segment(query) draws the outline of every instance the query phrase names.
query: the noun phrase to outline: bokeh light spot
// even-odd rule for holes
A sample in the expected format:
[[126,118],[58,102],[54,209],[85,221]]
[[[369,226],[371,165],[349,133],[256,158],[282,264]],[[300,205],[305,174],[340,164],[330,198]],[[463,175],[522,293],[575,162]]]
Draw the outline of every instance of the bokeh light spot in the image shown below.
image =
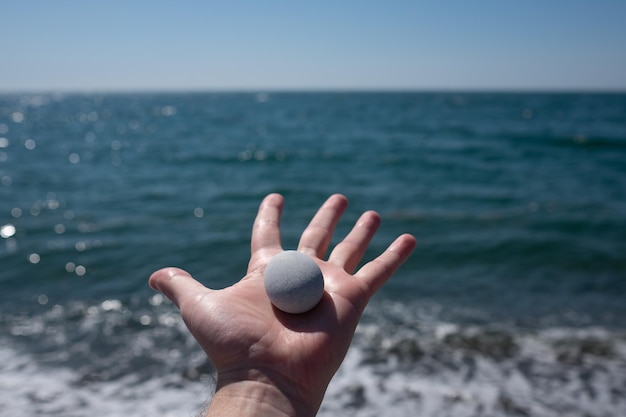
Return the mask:
[[32,139],[28,138],[30,139],[26,139],[24,143],[24,147],[29,150],[31,150],[35,149],[36,145],[36,141]]
[[14,225],[10,224],[4,224],[0,229],[0,237],[5,238],[9,238],[15,235],[16,231],[16,229]]
[[13,114],[12,112],[11,119],[16,123],[21,123],[24,121],[24,117],[23,113],[19,112],[14,112]]

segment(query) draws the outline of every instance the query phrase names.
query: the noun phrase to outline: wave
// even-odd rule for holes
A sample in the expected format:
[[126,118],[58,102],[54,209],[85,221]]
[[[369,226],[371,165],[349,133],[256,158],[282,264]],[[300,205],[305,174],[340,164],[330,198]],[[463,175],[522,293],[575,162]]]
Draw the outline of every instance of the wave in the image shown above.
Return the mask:
[[[609,329],[596,326],[563,327],[550,324],[534,327],[524,327],[510,323],[477,324],[448,319],[440,306],[379,301],[369,307],[358,329],[347,357],[329,387],[319,415],[386,416],[478,415],[589,416],[622,415],[626,412],[626,334],[623,329]],[[209,399],[214,386],[214,370],[186,330],[173,307],[158,293],[147,300],[124,302],[113,299],[90,305],[82,304],[55,306],[31,316],[5,315],[1,319],[0,370],[3,376],[0,386],[0,416],[31,414],[59,415],[76,417],[97,414],[105,417],[126,414],[139,416],[160,415],[191,415],[201,409]]]
[[626,394],[623,390],[626,340],[625,334],[595,327],[581,328],[550,327],[532,330],[512,327],[468,326],[433,319],[403,305],[387,305],[387,310],[395,310],[391,317],[405,317],[400,325],[390,326],[389,319],[362,325],[356,336],[355,345],[330,387],[320,415],[336,415],[343,410],[342,415],[354,415],[421,416],[444,415],[455,416],[488,415],[498,416],[519,415],[547,416],[620,415],[626,411]]

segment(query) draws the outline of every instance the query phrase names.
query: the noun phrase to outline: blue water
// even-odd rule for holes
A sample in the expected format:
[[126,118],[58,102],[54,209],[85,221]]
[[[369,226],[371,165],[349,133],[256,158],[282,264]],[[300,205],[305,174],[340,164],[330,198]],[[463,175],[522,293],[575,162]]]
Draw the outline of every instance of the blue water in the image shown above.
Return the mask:
[[[145,94],[0,94],[0,347],[0,356],[17,366],[0,368],[12,388],[0,396],[8,415],[42,412],[81,416],[97,408],[102,415],[132,411],[135,416],[170,410],[200,399],[212,371],[181,324],[173,307],[146,287],[149,273],[168,264],[185,268],[212,289],[227,286],[244,275],[248,258],[250,229],[259,201],[269,192],[281,192],[287,200],[282,225],[284,248],[294,248],[302,229],[325,198],[336,191],[347,195],[351,204],[334,237],[337,242],[364,210],[375,209],[384,221],[366,257],[372,258],[404,231],[419,239],[415,254],[380,292],[367,311],[345,365],[330,388],[320,414],[349,410],[354,415],[430,415],[443,408],[450,415],[471,415],[478,410],[490,415],[558,415],[568,409],[575,415],[619,414],[626,411],[626,326],[626,94],[356,93]],[[154,392],[172,392],[152,409],[136,399]],[[68,395],[65,388],[50,392],[49,372],[79,393]],[[104,401],[109,392],[122,389],[131,393],[125,401]],[[400,378],[381,394],[379,374]],[[41,384],[24,389],[23,375]],[[473,388],[457,382],[470,378]]]

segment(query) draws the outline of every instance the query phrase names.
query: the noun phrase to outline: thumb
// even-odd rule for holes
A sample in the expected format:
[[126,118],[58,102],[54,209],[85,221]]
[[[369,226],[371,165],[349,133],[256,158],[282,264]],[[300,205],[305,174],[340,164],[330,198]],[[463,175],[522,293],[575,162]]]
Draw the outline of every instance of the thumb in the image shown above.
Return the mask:
[[149,283],[150,287],[162,293],[180,309],[182,305],[196,299],[198,295],[207,290],[207,288],[196,280],[187,272],[178,268],[169,267],[158,270],[151,275],[149,279]]

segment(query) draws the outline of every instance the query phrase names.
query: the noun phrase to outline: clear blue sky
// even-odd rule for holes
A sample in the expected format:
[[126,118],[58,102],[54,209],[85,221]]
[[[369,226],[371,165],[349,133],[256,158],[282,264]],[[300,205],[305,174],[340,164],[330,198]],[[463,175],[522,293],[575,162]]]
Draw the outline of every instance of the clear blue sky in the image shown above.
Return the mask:
[[626,0],[430,1],[236,1],[70,1],[0,1],[0,91],[27,90],[185,90],[239,89],[252,90],[297,89],[594,89],[626,90]]

